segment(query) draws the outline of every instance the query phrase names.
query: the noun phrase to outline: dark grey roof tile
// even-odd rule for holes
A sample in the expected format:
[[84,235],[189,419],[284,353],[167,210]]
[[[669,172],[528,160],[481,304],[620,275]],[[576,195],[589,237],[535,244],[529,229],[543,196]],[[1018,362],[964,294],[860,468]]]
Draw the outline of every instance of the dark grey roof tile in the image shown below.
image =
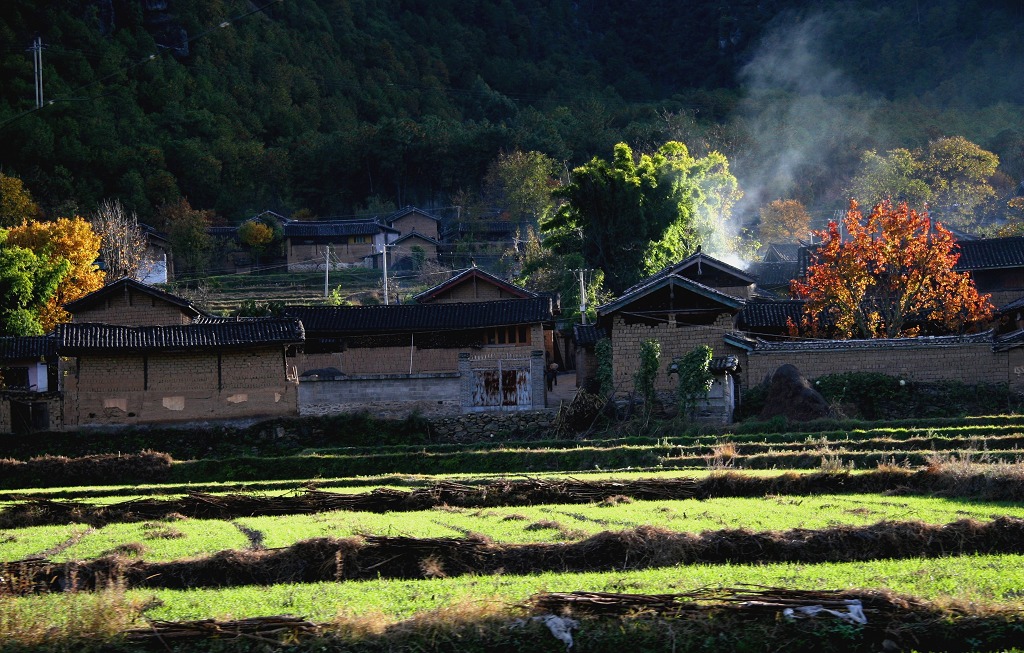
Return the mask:
[[384,305],[348,307],[315,306],[311,307],[290,306],[285,308],[285,313],[302,321],[307,334],[363,334],[458,330],[546,322],[553,319],[553,306],[549,297],[461,303]]
[[303,326],[299,320],[292,318],[261,318],[242,321],[209,322],[185,325],[141,326],[137,327],[91,323],[71,323],[58,325],[55,332],[58,352],[62,354],[72,354],[93,351],[126,350],[133,351],[149,350],[234,347],[247,347],[274,344],[286,344],[299,343],[304,340]]

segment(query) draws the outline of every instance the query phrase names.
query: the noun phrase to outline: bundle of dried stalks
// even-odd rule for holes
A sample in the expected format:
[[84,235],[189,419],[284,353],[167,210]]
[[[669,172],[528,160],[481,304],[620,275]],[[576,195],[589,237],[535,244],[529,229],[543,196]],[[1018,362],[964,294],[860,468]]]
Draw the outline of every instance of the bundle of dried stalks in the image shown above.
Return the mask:
[[122,634],[130,642],[155,644],[165,642],[171,643],[185,641],[205,639],[217,639],[221,640],[242,639],[261,641],[274,645],[298,641],[303,638],[321,635],[321,628],[317,625],[301,618],[288,616],[269,616],[230,621],[203,620],[178,622],[164,621],[152,621],[148,627],[128,630]]

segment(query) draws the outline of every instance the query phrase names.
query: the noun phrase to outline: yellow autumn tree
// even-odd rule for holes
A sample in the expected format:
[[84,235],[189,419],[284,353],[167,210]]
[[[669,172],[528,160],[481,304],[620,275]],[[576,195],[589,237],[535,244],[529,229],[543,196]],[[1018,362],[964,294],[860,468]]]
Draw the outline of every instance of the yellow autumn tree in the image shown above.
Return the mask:
[[37,254],[44,254],[52,259],[66,258],[71,264],[70,271],[59,284],[55,293],[44,306],[40,308],[39,320],[45,332],[52,330],[56,324],[69,321],[71,316],[63,309],[63,305],[76,300],[104,286],[104,274],[95,264],[99,251],[101,239],[87,220],[77,216],[73,218],[61,218],[53,222],[28,221],[9,230],[8,242],[26,248]]

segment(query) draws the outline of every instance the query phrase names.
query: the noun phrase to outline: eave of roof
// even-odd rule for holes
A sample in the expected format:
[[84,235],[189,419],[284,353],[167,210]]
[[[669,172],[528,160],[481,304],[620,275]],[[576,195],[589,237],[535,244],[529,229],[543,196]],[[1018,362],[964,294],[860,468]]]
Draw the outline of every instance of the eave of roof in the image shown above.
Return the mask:
[[301,320],[308,335],[360,335],[386,333],[434,332],[494,327],[508,325],[547,323],[553,319],[553,307],[549,297],[459,303],[386,305],[350,307],[292,306],[285,308],[286,314]]
[[959,270],[974,270],[1024,267],[1024,237],[1007,237],[981,240],[968,240],[958,242],[960,256],[955,267]]
[[317,237],[334,237],[354,235],[371,235],[385,232],[396,234],[400,231],[375,221],[359,220],[361,221],[344,221],[330,222],[326,221],[306,222],[290,221],[283,226],[284,236],[288,238]]
[[391,214],[385,218],[385,222],[390,225],[393,222],[401,218],[411,214],[418,214],[438,222],[442,221],[438,217],[424,210],[411,206],[407,206]]
[[676,274],[653,278],[648,284],[635,287],[632,291],[608,303],[601,306],[597,309],[599,315],[607,315],[619,310],[625,306],[636,301],[653,292],[669,285],[680,287],[717,302],[731,309],[738,309],[745,305],[744,300],[725,293]]
[[0,337],[0,360],[39,359],[56,355],[56,341],[52,335],[45,335],[41,336],[22,336]]
[[476,267],[472,267],[462,271],[443,282],[414,296],[413,301],[420,302],[432,299],[474,278],[478,279],[496,286],[505,291],[523,298],[537,298],[538,294],[512,284]]
[[573,325],[573,335],[577,346],[582,347],[593,346],[600,340],[606,337],[606,331],[601,327],[595,324],[580,324],[578,323]]
[[123,292],[125,288],[143,293],[166,302],[180,307],[193,316],[198,316],[203,314],[201,310],[196,307],[188,300],[127,277],[118,280],[63,306],[71,314],[86,309],[107,297],[118,292]]
[[804,340],[766,341],[758,339],[751,350],[755,352],[824,350],[835,351],[872,349],[933,348],[959,346],[965,344],[994,344],[993,331],[987,331],[982,333],[960,336],[924,336],[911,338],[830,340]]
[[393,241],[393,244],[398,244],[412,238],[417,238],[434,245],[440,245],[441,243],[437,240],[414,230]]
[[744,330],[762,328],[782,328],[787,326],[787,320],[790,319],[798,325],[803,314],[805,302],[801,300],[783,300],[779,301],[749,301],[738,314],[737,327]]
[[298,344],[304,340],[303,324],[295,318],[260,318],[242,321],[205,322],[200,324],[148,326],[135,327],[93,323],[70,323],[57,325],[55,335],[58,354],[76,354],[105,351],[144,351],[176,349],[245,348],[270,345]]

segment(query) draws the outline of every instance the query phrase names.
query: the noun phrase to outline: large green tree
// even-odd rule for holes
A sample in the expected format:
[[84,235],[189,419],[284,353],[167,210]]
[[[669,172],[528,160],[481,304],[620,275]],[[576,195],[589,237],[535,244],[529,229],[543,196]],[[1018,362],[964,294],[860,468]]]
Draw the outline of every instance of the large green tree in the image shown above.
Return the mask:
[[8,231],[0,228],[0,335],[7,336],[38,335],[44,333],[39,317],[40,310],[44,308],[62,280],[71,269],[71,263],[65,258],[50,258],[43,254],[36,254],[32,250],[11,244],[8,240]]
[[693,252],[703,240],[698,215],[707,210],[707,226],[723,220],[737,193],[734,178],[729,174],[725,157],[715,152],[699,159],[692,157],[684,144],[670,141],[651,154],[636,156],[628,145],[620,143],[615,146],[611,162],[595,157],[588,163],[573,170],[570,182],[555,191],[555,196],[565,202],[541,227],[546,245],[558,254],[579,253],[588,267],[603,270],[608,289],[617,294],[648,274]]
[[860,170],[851,182],[850,193],[861,203],[871,206],[886,200],[899,203],[904,202],[916,209],[930,208],[931,212],[951,224],[961,227],[971,226],[976,220],[975,211],[995,194],[991,181],[999,164],[998,156],[960,136],[933,139],[927,147],[912,151],[901,148],[891,150],[882,155],[872,150],[864,153]]
[[525,152],[517,150],[510,153],[503,153],[491,163],[485,176],[482,192],[485,202],[513,220],[537,223],[549,215],[556,205],[553,191],[559,184],[557,173],[558,163],[547,155],[537,151]]

